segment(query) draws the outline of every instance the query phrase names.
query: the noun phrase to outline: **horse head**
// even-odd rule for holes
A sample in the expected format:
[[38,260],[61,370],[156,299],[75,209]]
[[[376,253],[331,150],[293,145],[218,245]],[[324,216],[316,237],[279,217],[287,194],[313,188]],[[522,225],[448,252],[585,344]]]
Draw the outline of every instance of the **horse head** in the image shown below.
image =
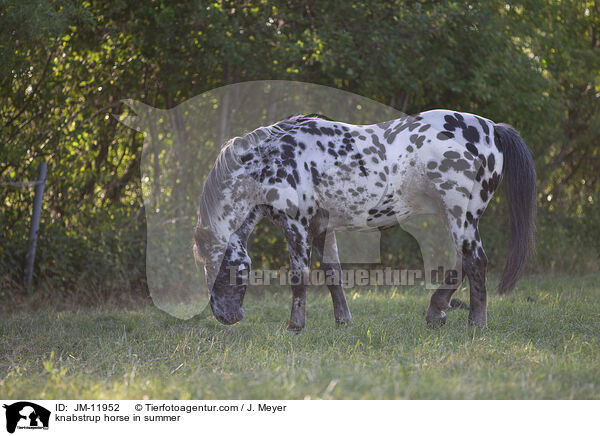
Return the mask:
[[225,244],[209,227],[204,227],[199,223],[196,227],[194,237],[194,251],[196,260],[203,263],[209,292],[209,304],[216,319],[220,322],[227,325],[234,324],[240,321],[244,318],[243,302],[246,291],[248,274],[251,267],[251,260],[245,246],[245,242],[239,235],[234,233]]

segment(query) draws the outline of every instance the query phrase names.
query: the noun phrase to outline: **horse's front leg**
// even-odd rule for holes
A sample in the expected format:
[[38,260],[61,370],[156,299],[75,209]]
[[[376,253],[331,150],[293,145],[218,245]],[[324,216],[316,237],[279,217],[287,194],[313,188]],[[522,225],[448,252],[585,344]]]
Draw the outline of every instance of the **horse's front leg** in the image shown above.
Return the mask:
[[285,236],[287,241],[290,261],[290,276],[293,298],[291,312],[287,330],[293,332],[299,332],[305,327],[306,293],[306,288],[309,278],[309,274],[311,251],[311,242],[308,231],[298,223],[292,223],[284,229]]
[[314,246],[320,262],[325,274],[327,284],[332,298],[335,320],[337,325],[347,325],[352,324],[352,318],[345,296],[344,290],[342,286],[342,273],[336,244],[335,231],[323,232],[316,237],[314,241]]

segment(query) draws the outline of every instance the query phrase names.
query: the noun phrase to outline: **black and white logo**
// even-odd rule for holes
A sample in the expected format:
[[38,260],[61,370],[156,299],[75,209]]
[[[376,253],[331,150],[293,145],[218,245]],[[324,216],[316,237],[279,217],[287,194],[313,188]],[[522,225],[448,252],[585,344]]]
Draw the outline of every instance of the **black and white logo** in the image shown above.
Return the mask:
[[50,416],[51,412],[43,407],[31,402],[22,401],[7,405],[2,406],[6,409],[6,428],[9,433],[14,433],[16,429],[48,429]]

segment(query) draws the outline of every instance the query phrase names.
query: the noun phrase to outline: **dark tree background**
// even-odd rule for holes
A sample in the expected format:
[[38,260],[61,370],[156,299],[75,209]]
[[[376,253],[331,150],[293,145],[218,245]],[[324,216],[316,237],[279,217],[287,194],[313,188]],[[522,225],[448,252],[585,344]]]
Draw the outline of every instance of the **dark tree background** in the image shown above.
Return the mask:
[[[351,91],[410,113],[436,108],[449,108],[472,112],[516,126],[533,151],[539,176],[538,252],[530,267],[532,271],[584,271],[597,268],[600,236],[600,3],[593,1],[542,0],[465,2],[455,1],[190,1],[96,1],[0,0],[0,182],[34,180],[39,161],[48,161],[49,169],[36,268],[36,283],[53,289],[87,287],[126,289],[143,287],[145,229],[139,170],[143,136],[118,123],[112,115],[124,112],[120,99],[135,98],[155,107],[169,108],[216,87],[247,80],[284,79],[316,83]],[[0,285],[3,296],[17,292],[21,281],[32,198],[30,190],[0,184]],[[398,229],[388,233],[383,251],[389,264],[414,262],[417,245]],[[279,238],[267,225],[256,237],[257,253],[267,265],[287,256]],[[502,264],[506,229],[497,218],[482,225],[491,261]],[[503,217],[503,195],[496,196],[487,216]]]

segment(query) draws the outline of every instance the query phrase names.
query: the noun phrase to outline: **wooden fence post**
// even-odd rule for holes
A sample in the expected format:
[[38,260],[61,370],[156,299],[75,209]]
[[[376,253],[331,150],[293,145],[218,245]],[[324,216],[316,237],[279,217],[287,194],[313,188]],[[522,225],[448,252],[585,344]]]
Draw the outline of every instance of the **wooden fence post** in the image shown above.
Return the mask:
[[28,249],[26,258],[25,281],[25,288],[28,293],[31,291],[33,273],[36,247],[41,213],[43,201],[43,196],[46,178],[47,168],[47,162],[42,162],[38,168],[38,176],[35,188],[35,193],[34,200],[28,244]]

